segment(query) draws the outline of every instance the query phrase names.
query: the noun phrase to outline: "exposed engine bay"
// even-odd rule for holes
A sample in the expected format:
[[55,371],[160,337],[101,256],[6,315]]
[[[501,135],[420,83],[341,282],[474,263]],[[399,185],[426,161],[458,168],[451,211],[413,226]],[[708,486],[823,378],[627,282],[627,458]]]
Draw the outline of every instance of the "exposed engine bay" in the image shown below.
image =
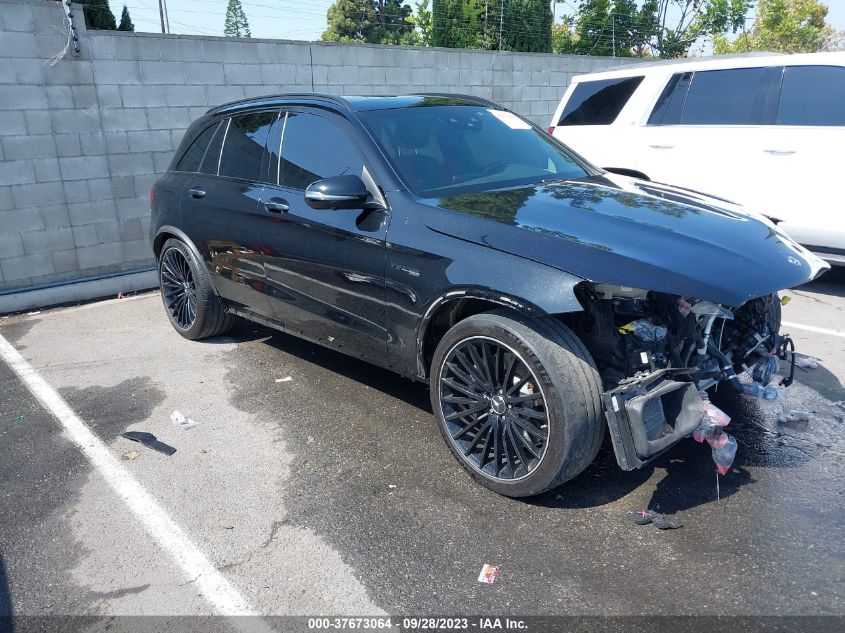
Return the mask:
[[[766,397],[775,387],[769,387],[788,348],[794,349],[791,339],[780,335],[780,302],[775,294],[749,300],[736,310],[709,301],[616,285],[584,283],[578,287],[578,297],[585,309],[572,325],[593,356],[606,390],[602,397],[618,461],[624,470],[640,467],[697,428],[707,401],[707,390],[722,385],[738,394]],[[791,383],[795,365],[780,384],[785,387]],[[753,383],[743,384],[738,378],[743,372],[752,377]]]

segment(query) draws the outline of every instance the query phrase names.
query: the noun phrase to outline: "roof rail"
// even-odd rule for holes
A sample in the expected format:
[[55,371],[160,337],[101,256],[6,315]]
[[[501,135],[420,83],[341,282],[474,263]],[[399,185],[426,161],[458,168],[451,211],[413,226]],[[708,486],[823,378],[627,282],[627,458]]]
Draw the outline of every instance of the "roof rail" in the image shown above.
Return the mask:
[[245,98],[236,100],[218,105],[208,109],[206,114],[210,114],[214,112],[219,112],[240,106],[245,106],[268,102],[277,102],[281,105],[284,101],[299,99],[305,99],[322,101],[326,101],[342,107],[351,111],[352,108],[348,101],[339,96],[322,93],[277,93],[268,95]]

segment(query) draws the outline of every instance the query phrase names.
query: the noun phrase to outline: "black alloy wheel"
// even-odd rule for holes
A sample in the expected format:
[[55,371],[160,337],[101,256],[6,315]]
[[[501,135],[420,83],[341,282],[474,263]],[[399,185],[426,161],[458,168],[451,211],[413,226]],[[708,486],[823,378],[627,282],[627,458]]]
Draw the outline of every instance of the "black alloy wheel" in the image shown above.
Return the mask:
[[160,265],[161,288],[165,306],[171,317],[172,322],[180,329],[187,330],[193,325],[197,315],[197,292],[195,280],[190,265],[181,249],[173,247],[166,250],[161,256]]
[[500,480],[518,480],[527,476],[537,468],[546,451],[548,440],[548,410],[543,387],[525,361],[514,349],[492,338],[477,336],[461,340],[447,354],[439,377],[441,410],[450,441],[469,466],[484,475]]

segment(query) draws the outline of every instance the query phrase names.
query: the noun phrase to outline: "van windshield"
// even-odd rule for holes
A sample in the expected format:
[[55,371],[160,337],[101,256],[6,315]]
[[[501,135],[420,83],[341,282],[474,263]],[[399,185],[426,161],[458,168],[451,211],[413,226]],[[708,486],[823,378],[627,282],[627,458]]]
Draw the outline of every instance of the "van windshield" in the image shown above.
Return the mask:
[[510,112],[477,105],[429,105],[423,106],[364,111],[359,114],[405,183],[421,196],[428,197],[474,192],[540,182],[574,179],[588,175],[587,168],[559,143]]

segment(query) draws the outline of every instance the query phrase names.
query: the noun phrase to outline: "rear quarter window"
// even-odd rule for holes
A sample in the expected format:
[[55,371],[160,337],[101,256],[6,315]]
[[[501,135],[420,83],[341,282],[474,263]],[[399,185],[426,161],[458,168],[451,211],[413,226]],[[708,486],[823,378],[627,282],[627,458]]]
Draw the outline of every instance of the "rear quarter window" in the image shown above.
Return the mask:
[[220,122],[216,122],[208,127],[198,135],[188,149],[179,160],[173,171],[187,172],[192,173],[197,172]]
[[776,121],[777,125],[816,126],[845,126],[845,68],[833,66],[787,66],[784,71]]
[[605,125],[613,123],[643,79],[643,76],[631,77],[581,82],[577,84],[564,109],[558,122],[558,126],[587,125]]

